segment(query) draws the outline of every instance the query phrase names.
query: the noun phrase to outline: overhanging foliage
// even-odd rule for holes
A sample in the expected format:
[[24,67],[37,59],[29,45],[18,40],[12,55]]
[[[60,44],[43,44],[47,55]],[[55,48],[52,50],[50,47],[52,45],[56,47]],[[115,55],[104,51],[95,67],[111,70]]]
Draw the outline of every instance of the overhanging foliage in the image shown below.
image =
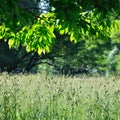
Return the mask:
[[[25,46],[28,52],[33,51],[37,51],[39,55],[40,54],[42,53],[49,52],[49,49],[52,44],[55,37],[54,31],[56,30],[57,31],[61,34],[67,34],[70,36],[70,40],[76,42],[80,40],[80,38],[84,38],[86,35],[91,36],[97,38],[104,38],[104,39],[108,38],[110,33],[112,22],[114,19],[119,17],[120,9],[120,0],[115,0],[117,1],[111,0],[90,0],[92,1],[84,0],[85,1],[79,0],[63,0],[65,1],[57,0],[45,0],[49,5],[48,9],[48,13],[44,14],[45,13],[39,13],[39,9],[38,5],[39,1],[31,0],[25,0],[23,3],[23,0],[6,0],[2,1],[2,0],[0,2],[0,39],[5,39],[3,40],[9,41],[9,46],[12,47],[19,47],[20,45]],[[28,3],[33,2],[30,4],[25,4],[25,2]],[[37,12],[35,11],[37,8]]]

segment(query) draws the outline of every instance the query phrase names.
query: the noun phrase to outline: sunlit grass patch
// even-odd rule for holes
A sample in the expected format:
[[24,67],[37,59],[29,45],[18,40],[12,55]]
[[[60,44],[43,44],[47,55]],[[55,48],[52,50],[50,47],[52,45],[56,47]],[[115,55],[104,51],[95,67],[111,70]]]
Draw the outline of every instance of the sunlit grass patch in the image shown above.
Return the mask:
[[1,120],[119,120],[120,118],[120,81],[119,77],[112,77],[108,78],[100,77],[93,77],[81,76],[77,77],[61,76],[46,76],[38,74],[36,75],[9,75],[5,73],[5,74],[1,75],[0,78],[0,104],[1,102],[0,109],[0,116]]

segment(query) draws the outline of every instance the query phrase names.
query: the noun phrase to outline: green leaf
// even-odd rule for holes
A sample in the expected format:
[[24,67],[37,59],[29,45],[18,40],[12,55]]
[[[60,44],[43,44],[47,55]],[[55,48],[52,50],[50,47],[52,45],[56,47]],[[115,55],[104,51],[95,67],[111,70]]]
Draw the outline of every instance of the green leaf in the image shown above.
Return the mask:
[[9,46],[10,49],[14,44],[14,40],[12,39],[11,38],[8,42]]
[[72,41],[75,40],[73,31],[70,36],[70,40]]
[[3,35],[0,35],[0,39],[3,39]]
[[39,55],[44,51],[42,50],[39,46],[37,51]]
[[65,32],[65,30],[63,28],[61,31],[60,29],[60,33],[62,36]]

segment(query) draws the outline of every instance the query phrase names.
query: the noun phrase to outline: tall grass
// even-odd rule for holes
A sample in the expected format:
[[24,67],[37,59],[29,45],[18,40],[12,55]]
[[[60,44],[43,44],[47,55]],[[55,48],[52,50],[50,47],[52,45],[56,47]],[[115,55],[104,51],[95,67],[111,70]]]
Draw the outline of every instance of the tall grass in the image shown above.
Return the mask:
[[103,78],[105,77],[92,77],[82,76],[76,77],[54,76],[45,76],[37,74],[38,75],[9,75],[5,73],[1,75],[0,76],[0,120],[120,120],[120,81],[119,77]]

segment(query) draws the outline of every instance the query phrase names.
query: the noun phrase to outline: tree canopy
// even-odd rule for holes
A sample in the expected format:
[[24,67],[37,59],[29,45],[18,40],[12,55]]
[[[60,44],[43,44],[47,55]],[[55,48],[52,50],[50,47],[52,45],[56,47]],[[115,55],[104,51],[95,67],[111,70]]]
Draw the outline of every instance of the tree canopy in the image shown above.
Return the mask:
[[[33,51],[37,51],[39,55],[40,54],[42,53],[49,52],[50,50],[50,46],[53,44],[55,37],[56,39],[55,32],[57,32],[61,34],[65,34],[69,35],[71,41],[77,42],[81,39],[86,39],[86,36],[95,37],[93,38],[107,39],[110,35],[111,26],[116,24],[113,24],[113,21],[120,18],[120,0],[89,0],[91,1],[85,0],[63,0],[65,1],[59,0],[46,0],[42,1],[38,0],[4,0],[0,0],[0,39],[7,41],[8,41],[9,45],[9,47],[13,47],[17,48],[21,45],[25,47],[28,52]],[[45,6],[40,6],[40,2],[44,2]],[[46,12],[43,11],[44,8]]]

